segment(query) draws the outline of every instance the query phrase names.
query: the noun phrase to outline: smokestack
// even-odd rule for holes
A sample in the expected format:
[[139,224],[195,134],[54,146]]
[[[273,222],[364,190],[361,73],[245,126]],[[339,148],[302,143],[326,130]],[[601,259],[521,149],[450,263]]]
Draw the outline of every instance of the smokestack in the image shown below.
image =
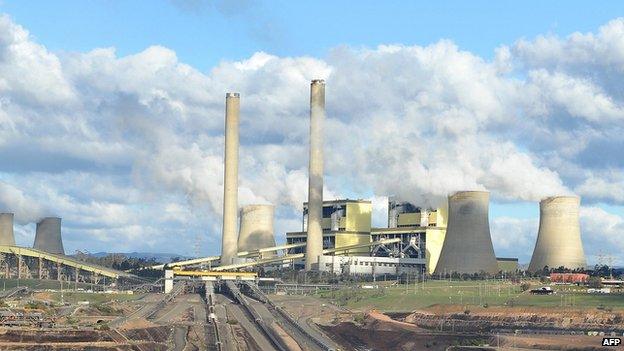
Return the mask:
[[317,267],[319,258],[322,254],[323,247],[322,226],[323,186],[323,148],[322,127],[325,116],[325,84],[324,80],[313,80],[311,83],[310,100],[310,145],[309,168],[308,212],[308,222],[307,229],[305,271],[309,271]]
[[237,203],[238,197],[238,176],[239,120],[240,98],[239,93],[226,93],[225,139],[225,156],[224,179],[223,220],[222,244],[221,257],[221,264],[225,265],[230,264],[238,252],[237,245],[237,215],[238,207]]
[[14,231],[13,223],[14,221],[14,213],[0,213],[0,245],[4,245],[15,246]]
[[64,255],[64,251],[61,234],[61,218],[55,217],[46,217],[36,224],[36,234],[33,248],[50,253]]
[[544,198],[540,203],[540,221],[538,234],[536,244],[528,270],[532,272],[541,271],[546,265],[550,268],[558,268],[562,266],[570,269],[585,268],[586,262],[583,248],[581,240],[579,217],[580,198],[573,196],[559,196]]
[[[241,207],[240,214],[240,223],[238,241],[238,251],[248,251],[275,246],[275,242],[273,226],[274,214],[274,206],[270,205],[250,205]],[[275,256],[275,252],[269,252],[265,257]]]
[[434,274],[457,273],[478,273],[482,271],[493,274],[499,271],[491,239],[488,214],[489,210],[489,193],[481,191],[461,191],[449,196],[448,201],[449,210],[447,230],[439,259],[436,266]]

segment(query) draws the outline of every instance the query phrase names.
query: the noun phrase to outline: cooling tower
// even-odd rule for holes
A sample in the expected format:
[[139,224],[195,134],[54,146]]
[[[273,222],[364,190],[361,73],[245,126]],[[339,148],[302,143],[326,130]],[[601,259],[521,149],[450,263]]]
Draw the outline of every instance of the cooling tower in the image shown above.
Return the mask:
[[36,234],[33,248],[55,254],[60,254],[64,255],[64,251],[61,234],[61,218],[53,217],[46,217],[36,224]]
[[14,232],[13,227],[14,213],[0,213],[0,245],[4,245],[15,246]]
[[579,216],[580,198],[573,196],[559,196],[543,199],[540,203],[540,222],[536,245],[532,257],[529,267],[529,271],[533,272],[542,270],[546,266],[553,268],[563,267],[572,269],[581,268],[585,268],[586,262],[582,245],[580,231]]
[[448,221],[446,234],[438,262],[435,269],[435,274],[455,273],[478,273],[482,271],[493,274],[499,271],[491,239],[488,216],[489,206],[489,193],[481,191],[462,191],[448,196]]
[[313,80],[311,83],[310,102],[310,140],[309,173],[308,208],[308,222],[307,229],[305,269],[307,271],[317,268],[319,256],[321,256],[323,248],[322,226],[323,188],[323,148],[322,127],[325,116],[325,84],[324,80]]
[[225,141],[224,193],[223,206],[223,226],[222,239],[221,262],[223,265],[230,264],[238,252],[237,245],[237,216],[238,206],[237,202],[238,198],[238,176],[239,120],[240,94],[236,93],[226,93]]
[[[238,251],[248,251],[275,246],[274,232],[273,230],[274,206],[270,205],[250,205],[241,207],[240,214],[240,221],[238,241]],[[274,256],[276,252],[271,252],[264,256]]]

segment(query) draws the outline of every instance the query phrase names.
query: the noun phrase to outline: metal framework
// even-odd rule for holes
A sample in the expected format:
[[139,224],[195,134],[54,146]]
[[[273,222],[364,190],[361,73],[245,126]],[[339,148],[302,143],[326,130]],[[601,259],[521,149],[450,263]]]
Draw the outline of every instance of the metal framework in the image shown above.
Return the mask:
[[[19,267],[22,265],[22,258],[27,257],[39,259],[39,268],[41,271],[42,265],[42,260],[44,260],[65,266],[93,273],[93,274],[115,279],[122,277],[134,278],[135,276],[131,274],[92,264],[74,259],[67,256],[48,253],[40,250],[29,248],[13,246],[0,245],[0,253],[16,255]],[[20,271],[21,267],[17,269]]]
[[[150,268],[159,270],[165,268],[165,266],[170,268],[188,266],[200,264],[204,263],[215,262],[220,260],[221,256],[210,256],[206,257],[174,262],[152,266]],[[238,252],[237,255],[239,257],[258,257],[262,254],[268,252],[283,250],[287,250],[292,248],[305,247],[306,243],[299,243],[297,244],[290,244],[282,245],[254,250]]]

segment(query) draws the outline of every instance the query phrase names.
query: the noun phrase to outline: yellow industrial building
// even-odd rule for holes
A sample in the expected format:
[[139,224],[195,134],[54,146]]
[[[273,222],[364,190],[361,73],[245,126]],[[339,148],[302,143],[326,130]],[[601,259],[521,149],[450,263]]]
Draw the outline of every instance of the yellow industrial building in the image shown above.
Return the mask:
[[[322,221],[323,237],[323,249],[341,248],[347,246],[359,244],[363,244],[371,242],[371,229],[372,205],[370,201],[362,200],[346,200],[323,201],[323,217]],[[291,232],[287,233],[287,244],[292,244],[306,241],[307,222],[307,202],[304,203],[302,232]],[[362,248],[349,251],[348,255],[368,255],[370,251],[366,248]],[[292,249],[291,253],[300,253],[305,251],[302,248]]]
[[[442,247],[446,230],[446,208],[430,209],[425,211],[406,202],[389,201],[388,220],[389,228],[375,228],[371,227],[372,219],[372,203],[367,200],[356,200],[344,199],[323,202],[323,249],[339,248],[351,245],[368,243],[385,239],[401,238],[401,242],[390,244],[374,246],[370,249],[364,248],[349,251],[346,255],[355,256],[368,256],[422,259],[423,265],[422,270],[431,273],[434,269]],[[290,232],[286,234],[287,244],[294,244],[306,241],[307,220],[307,203],[304,203],[302,230],[298,232]],[[303,248],[295,248],[288,253],[303,253]]]

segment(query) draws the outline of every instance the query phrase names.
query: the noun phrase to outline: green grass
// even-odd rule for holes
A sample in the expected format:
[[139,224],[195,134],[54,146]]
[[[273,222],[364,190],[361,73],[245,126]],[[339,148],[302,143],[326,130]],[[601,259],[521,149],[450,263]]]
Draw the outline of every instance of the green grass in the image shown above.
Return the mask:
[[[596,295],[585,294],[585,287],[553,286],[557,294],[549,296],[532,295],[527,292],[522,293],[518,284],[496,281],[429,281],[424,284],[389,286],[377,289],[363,289],[356,287],[348,288],[334,292],[323,292],[318,296],[331,300],[335,303],[353,309],[364,309],[373,308],[388,312],[404,312],[437,304],[457,304],[477,306],[525,306],[558,307],[567,306],[595,308],[601,306],[608,308],[624,309],[624,294]],[[536,281],[531,283],[533,288],[543,285]]]

